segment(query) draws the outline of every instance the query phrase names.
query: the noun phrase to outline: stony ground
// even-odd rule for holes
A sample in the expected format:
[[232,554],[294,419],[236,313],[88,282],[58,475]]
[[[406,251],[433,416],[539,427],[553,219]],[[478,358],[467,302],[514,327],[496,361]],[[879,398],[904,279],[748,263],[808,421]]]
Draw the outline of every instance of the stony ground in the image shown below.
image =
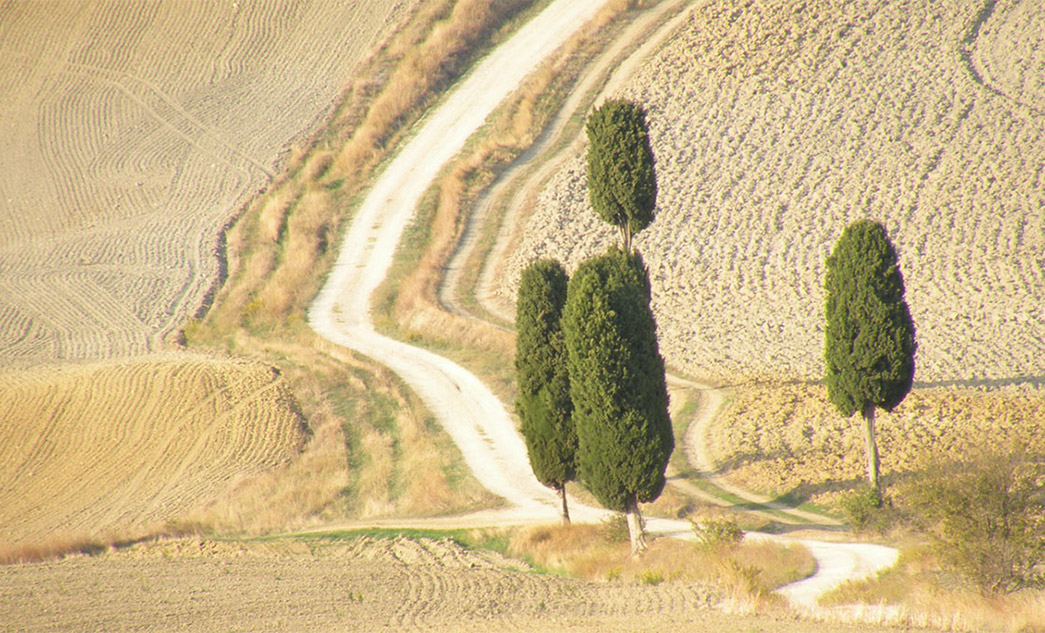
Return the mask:
[[[663,354],[671,365],[691,375],[726,382],[740,376],[814,380],[822,375],[822,288],[825,259],[847,223],[865,216],[884,222],[898,248],[920,343],[917,380],[923,384],[1022,379],[1045,376],[1045,326],[1040,299],[1045,293],[1045,87],[1045,6],[1038,2],[964,0],[946,3],[858,1],[715,0],[697,5],[678,34],[620,94],[648,107],[660,186],[658,218],[636,241],[650,268]],[[555,177],[544,192],[505,277],[501,293],[513,298],[520,268],[537,257],[557,257],[571,268],[616,240],[598,221],[587,206],[583,155],[578,155]]]

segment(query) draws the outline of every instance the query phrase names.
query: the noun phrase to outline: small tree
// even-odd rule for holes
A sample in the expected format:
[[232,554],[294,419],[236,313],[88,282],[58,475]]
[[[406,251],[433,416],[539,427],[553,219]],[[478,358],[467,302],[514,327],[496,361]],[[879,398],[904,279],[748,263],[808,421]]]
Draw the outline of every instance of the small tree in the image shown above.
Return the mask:
[[515,362],[519,392],[516,405],[533,472],[541,483],[556,490],[560,494],[563,522],[567,525],[570,521],[564,484],[575,479],[577,438],[572,419],[573,406],[570,398],[566,348],[560,320],[567,293],[567,275],[558,261],[547,259],[532,263],[522,274],[518,295],[516,323],[517,331]]
[[589,116],[586,129],[589,145],[587,163],[588,189],[591,206],[601,218],[620,229],[624,253],[631,253],[632,236],[653,222],[656,202],[657,188],[653,154],[650,145],[645,111],[642,106],[625,100],[608,100]]
[[895,250],[882,225],[867,219],[847,226],[827,261],[825,288],[826,301],[825,310],[825,380],[829,397],[841,414],[846,417],[861,412],[864,423],[868,484],[880,494],[879,461],[875,437],[875,410],[880,408],[890,411],[904,399],[911,388],[914,376],[915,330],[904,296],[904,286]]
[[654,319],[651,310],[649,276],[640,256],[613,248],[606,254],[583,262],[569,283],[563,325],[567,347],[571,394],[578,439],[578,463],[580,478],[603,505],[611,510],[626,512],[633,554],[646,548],[638,503],[656,500],[665,485],[664,471],[675,444],[669,416],[664,366],[657,344]]

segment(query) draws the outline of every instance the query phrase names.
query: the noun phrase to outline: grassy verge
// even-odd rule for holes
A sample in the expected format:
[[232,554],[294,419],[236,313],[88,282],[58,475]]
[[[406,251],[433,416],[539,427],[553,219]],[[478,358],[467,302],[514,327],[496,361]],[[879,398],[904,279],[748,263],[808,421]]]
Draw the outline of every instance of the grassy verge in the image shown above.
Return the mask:
[[485,127],[471,140],[459,158],[446,167],[422,200],[415,220],[405,234],[388,275],[375,296],[375,319],[381,332],[443,353],[480,376],[505,402],[514,399],[514,336],[501,328],[447,312],[437,298],[446,263],[454,251],[467,223],[467,212],[480,194],[519,154],[531,146],[557,108],[561,105],[584,64],[604,47],[629,16],[629,1],[611,3],[581,34],[574,38],[527,80],[523,87],[493,114]]
[[418,4],[407,20],[366,61],[357,81],[345,92],[328,125],[308,145],[294,148],[282,175],[246,207],[224,236],[228,274],[209,308],[184,326],[182,342],[193,347],[262,359],[282,369],[314,435],[299,460],[262,478],[239,483],[228,497],[199,510],[188,520],[222,530],[269,531],[340,518],[441,514],[497,505],[467,470],[456,449],[417,399],[396,377],[373,362],[333,346],[313,334],[304,321],[308,306],[335,259],[341,230],[372,176],[409,132],[411,126],[479,56],[512,31],[547,0],[512,0],[492,4],[481,0],[427,0]]
[[912,625],[962,631],[994,631],[1006,633],[1045,631],[1045,590],[1028,590],[1002,595],[984,595],[941,564],[929,546],[912,543],[902,548],[898,564],[868,580],[846,583],[821,598],[820,605],[837,606],[855,604],[884,605],[896,612],[896,618]]
[[638,558],[632,557],[625,530],[615,528],[611,522],[602,525],[544,526],[520,529],[512,537],[507,553],[526,560],[539,568],[582,578],[640,584],[656,584],[660,582],[699,582],[711,585],[723,596],[739,602],[768,606],[781,603],[772,591],[776,588],[811,575],[816,569],[815,561],[806,549],[800,545],[784,546],[768,543],[745,543],[704,546],[668,538],[655,539],[646,554]]

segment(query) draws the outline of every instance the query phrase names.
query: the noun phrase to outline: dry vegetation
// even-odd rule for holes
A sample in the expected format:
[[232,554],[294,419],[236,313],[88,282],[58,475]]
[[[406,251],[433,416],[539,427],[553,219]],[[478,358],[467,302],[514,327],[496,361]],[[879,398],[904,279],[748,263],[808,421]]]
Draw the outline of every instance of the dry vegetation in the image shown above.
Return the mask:
[[779,606],[778,597],[771,594],[772,589],[808,576],[815,571],[816,564],[809,552],[802,545],[784,546],[767,542],[730,544],[725,542],[700,545],[671,538],[658,538],[641,558],[632,557],[623,523],[615,530],[612,522],[604,525],[544,526],[523,529],[512,537],[508,551],[544,569],[592,580],[620,581],[627,584],[654,585],[664,582],[705,584],[722,600],[734,607]]
[[832,606],[857,603],[882,604],[892,611],[892,619],[905,621],[921,627],[938,627],[945,630],[972,631],[1036,632],[1045,631],[1045,593],[1036,590],[1002,595],[984,595],[951,572],[941,567],[937,557],[926,548],[914,546],[903,549],[896,566],[874,578],[845,584],[821,598],[821,605]]
[[[741,376],[816,379],[822,371],[822,284],[825,258],[847,222],[867,216],[884,221],[896,242],[919,335],[918,381],[1039,380],[1045,373],[1045,336],[1039,303],[1045,291],[1042,253],[1045,248],[1045,115],[1040,111],[1041,81],[1019,78],[1045,76],[1045,43],[1040,27],[1045,11],[1039,3],[961,1],[947,4],[763,0],[753,3],[718,0],[697,6],[680,32],[620,94],[647,104],[660,181],[659,218],[636,241],[650,266],[663,352],[670,365],[690,375],[729,381]],[[523,264],[541,256],[557,257],[571,268],[615,238],[587,208],[583,159],[579,155],[551,181],[530,221],[524,242],[510,260],[502,291],[510,299]]]
[[[787,495],[796,501],[809,501],[829,507],[834,505],[841,493],[853,489],[864,477],[863,441],[857,420],[841,418],[829,402],[824,385],[786,384],[766,384],[736,388],[732,399],[708,430],[709,448],[721,473],[750,490]],[[1026,392],[1014,389],[988,392],[969,389],[915,389],[892,414],[881,413],[876,431],[886,487],[924,470],[929,463],[986,449],[1004,451],[1018,444],[1031,453],[1045,453],[1045,439],[1039,427],[1045,418],[1045,401],[1036,391]]]
[[6,372],[0,382],[0,419],[4,419],[4,441],[0,443],[0,486],[4,501],[0,510],[0,544],[15,546],[43,539],[55,542],[114,535],[121,539],[166,527],[168,520],[183,516],[202,500],[211,499],[235,483],[288,462],[306,441],[306,429],[285,381],[269,365],[178,354],[160,359],[58,367]]

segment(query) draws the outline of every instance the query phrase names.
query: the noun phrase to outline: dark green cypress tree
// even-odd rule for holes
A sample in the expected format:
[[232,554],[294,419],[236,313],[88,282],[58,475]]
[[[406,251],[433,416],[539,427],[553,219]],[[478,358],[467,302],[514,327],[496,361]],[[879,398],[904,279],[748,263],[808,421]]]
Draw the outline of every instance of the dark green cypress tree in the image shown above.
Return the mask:
[[561,265],[555,260],[545,259],[532,264],[523,271],[518,292],[516,324],[517,332],[515,362],[519,392],[516,405],[533,472],[541,483],[556,490],[561,498],[563,522],[570,523],[564,484],[575,479],[577,438],[572,418],[573,406],[570,398],[566,348],[561,323],[561,315],[566,299],[568,278]]
[[606,508],[627,513],[634,553],[645,547],[637,503],[655,500],[665,487],[665,468],[675,444],[669,415],[664,365],[658,346],[650,299],[649,275],[639,254],[626,254],[614,247],[607,254],[584,261],[569,282],[563,325],[569,357],[570,388],[578,439],[578,463],[580,479]]
[[629,101],[612,99],[606,101],[589,116],[586,129],[589,146],[587,160],[588,189],[591,206],[603,220],[618,227],[621,234],[624,253],[630,253],[632,236],[649,225],[654,219],[657,191],[654,158],[650,144],[644,107]]
[[913,384],[916,346],[914,324],[904,297],[904,285],[895,249],[882,224],[862,219],[847,226],[828,259],[825,283],[825,380],[830,400],[844,417],[860,412],[864,421],[868,483],[880,495],[879,462],[875,436],[875,410],[879,408],[890,411],[906,397]]

